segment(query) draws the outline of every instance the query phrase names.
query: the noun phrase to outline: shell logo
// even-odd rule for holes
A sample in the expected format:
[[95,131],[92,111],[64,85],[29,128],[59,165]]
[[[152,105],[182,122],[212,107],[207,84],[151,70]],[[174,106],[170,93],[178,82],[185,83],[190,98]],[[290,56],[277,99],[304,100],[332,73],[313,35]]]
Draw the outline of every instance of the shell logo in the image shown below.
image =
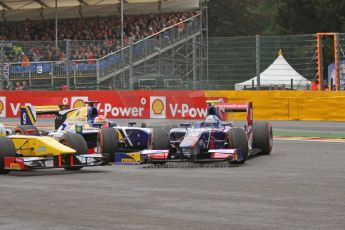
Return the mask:
[[4,105],[2,101],[0,99],[0,114],[3,113],[4,107]]
[[78,100],[74,101],[72,108],[78,108],[85,107],[85,103],[84,100],[80,99],[76,99]]
[[164,102],[163,104],[162,100],[158,99],[155,99],[152,104],[152,109],[155,115],[161,115],[164,110]]

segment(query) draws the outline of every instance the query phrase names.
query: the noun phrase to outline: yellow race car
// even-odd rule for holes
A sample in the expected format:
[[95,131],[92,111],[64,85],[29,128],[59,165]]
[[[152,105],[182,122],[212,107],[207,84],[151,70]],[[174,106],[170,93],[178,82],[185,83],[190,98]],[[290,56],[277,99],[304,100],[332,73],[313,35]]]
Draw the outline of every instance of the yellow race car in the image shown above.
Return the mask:
[[[21,106],[21,125],[14,129],[14,133],[25,135],[47,135],[58,140],[65,134],[76,133],[80,134],[84,139],[86,141],[89,152],[90,153],[96,152],[108,154],[110,162],[115,162],[115,153],[130,153],[137,152],[149,148],[153,139],[151,138],[158,128],[149,128],[144,124],[140,127],[136,127],[134,122],[129,122],[128,126],[120,126],[109,120],[103,116],[99,116],[96,107],[84,107],[69,109],[63,108],[60,106],[53,105],[49,106]],[[54,130],[38,130],[34,125],[36,121],[36,115],[40,114],[55,114],[55,126]],[[161,129],[169,131],[173,126],[169,125]],[[93,105],[97,101],[90,101]],[[89,118],[93,115],[93,119]]]
[[84,167],[91,166],[97,166],[104,165],[108,163],[107,157],[101,154],[79,154],[82,153],[87,152],[87,146],[85,140],[80,134],[74,133],[69,133],[62,136],[59,141],[51,137],[47,136],[23,135],[18,135],[0,136],[0,174],[8,173],[12,170],[16,170],[18,171],[32,169],[61,168],[68,170],[78,170]]

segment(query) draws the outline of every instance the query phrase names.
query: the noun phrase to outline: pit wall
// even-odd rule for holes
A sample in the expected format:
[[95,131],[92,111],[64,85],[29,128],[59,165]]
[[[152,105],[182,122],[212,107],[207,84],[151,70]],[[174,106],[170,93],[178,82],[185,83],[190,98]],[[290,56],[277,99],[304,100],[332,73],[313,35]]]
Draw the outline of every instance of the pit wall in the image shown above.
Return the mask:
[[[253,101],[254,120],[308,120],[341,121],[345,121],[345,92],[321,92],[299,91],[204,91],[200,90],[192,91],[145,91],[140,91],[0,91],[0,117],[19,117],[20,106],[25,104],[40,105],[56,105],[85,106],[85,101],[95,100],[99,101],[98,108],[101,115],[105,115],[109,118],[115,118],[146,119],[150,118],[157,119],[203,119],[206,114],[206,100],[212,100],[221,99],[225,102],[242,102]],[[226,117],[230,120],[245,119],[245,114],[231,113]]]

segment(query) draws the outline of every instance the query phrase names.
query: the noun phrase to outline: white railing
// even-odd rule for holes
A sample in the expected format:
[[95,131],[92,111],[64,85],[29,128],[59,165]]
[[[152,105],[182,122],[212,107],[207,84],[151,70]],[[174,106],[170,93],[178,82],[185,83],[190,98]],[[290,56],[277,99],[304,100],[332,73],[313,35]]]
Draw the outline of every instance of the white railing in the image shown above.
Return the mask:
[[[178,23],[172,26],[166,28],[139,41],[133,43],[104,57],[103,57],[98,60],[99,70],[97,74],[98,83],[129,68],[135,62],[141,59],[149,58],[149,55],[154,53],[159,52],[166,47],[175,43],[197,32],[200,32],[201,24],[201,16],[202,15],[198,14],[194,16]],[[184,28],[179,28],[182,23]]]

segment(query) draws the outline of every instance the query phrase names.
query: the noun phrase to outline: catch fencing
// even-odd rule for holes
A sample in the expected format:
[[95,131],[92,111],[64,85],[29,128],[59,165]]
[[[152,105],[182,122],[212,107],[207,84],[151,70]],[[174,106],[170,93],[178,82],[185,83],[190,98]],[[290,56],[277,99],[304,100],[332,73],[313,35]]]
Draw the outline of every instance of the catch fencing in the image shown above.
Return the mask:
[[[16,45],[21,47],[23,53],[32,55],[36,47],[43,47],[47,50],[54,50],[53,42],[1,42],[2,63],[4,67],[2,73],[5,79],[12,83],[26,81],[30,89],[59,89],[66,86],[72,89],[206,89],[234,89],[235,84],[251,79],[271,65],[280,51],[291,67],[308,80],[314,79],[317,73],[316,52],[316,41],[314,35],[274,36],[259,36],[220,38],[209,37],[205,36],[204,26],[199,14],[186,20],[182,31],[177,25],[165,29],[159,33],[137,42],[131,43],[123,49],[118,50],[114,47],[107,47],[104,41],[59,41],[59,50],[66,55],[62,57],[57,57],[53,60],[35,62],[31,56],[29,65],[23,67],[23,63],[18,61],[20,52],[12,47]],[[105,56],[95,57],[91,59],[75,59],[81,47],[97,46]],[[272,84],[262,89],[295,89],[299,82],[290,81],[287,85],[275,84],[273,79]],[[342,48],[345,40],[341,34],[339,47]],[[249,89],[253,87],[251,83],[244,88]],[[343,51],[341,58],[345,56]],[[282,65],[282,71],[286,68]]]

